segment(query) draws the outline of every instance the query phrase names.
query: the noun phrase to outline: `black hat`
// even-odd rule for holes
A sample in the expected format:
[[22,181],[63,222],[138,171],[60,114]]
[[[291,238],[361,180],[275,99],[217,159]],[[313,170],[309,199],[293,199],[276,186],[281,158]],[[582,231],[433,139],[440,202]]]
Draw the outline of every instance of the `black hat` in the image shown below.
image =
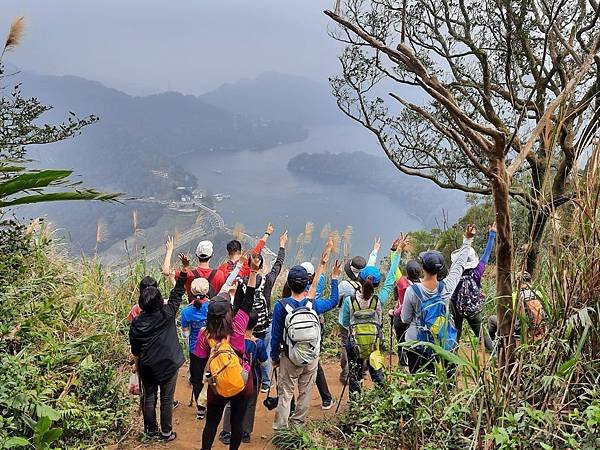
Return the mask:
[[349,278],[356,281],[358,277],[352,269],[355,269],[356,272],[360,272],[364,268],[365,268],[367,263],[364,257],[360,256],[356,256],[347,261],[344,267],[344,271]]
[[444,258],[441,252],[433,250],[433,251],[422,252],[420,255],[422,261],[423,269],[427,272],[431,274],[437,274],[442,271],[445,264]]
[[218,317],[223,316],[232,309],[231,304],[228,298],[221,297],[216,295],[209,303],[207,316],[212,317]]
[[420,278],[421,274],[421,268],[420,264],[416,261],[415,260],[411,260],[407,262],[406,267],[406,274],[408,279],[413,282],[418,282]]

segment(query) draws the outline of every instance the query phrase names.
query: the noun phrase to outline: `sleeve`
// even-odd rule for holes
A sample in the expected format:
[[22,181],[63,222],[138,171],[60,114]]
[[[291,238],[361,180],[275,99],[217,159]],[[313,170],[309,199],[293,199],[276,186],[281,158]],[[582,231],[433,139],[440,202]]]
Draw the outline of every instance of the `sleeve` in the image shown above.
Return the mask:
[[409,286],[405,292],[402,310],[401,313],[401,321],[405,324],[410,324],[413,320],[415,308],[415,295],[413,291],[413,288]]
[[194,348],[193,352],[197,357],[202,358],[207,358],[210,354],[210,347],[207,340],[204,335],[203,331],[202,329],[199,333],[195,348]]
[[181,310],[181,327],[184,328],[188,328],[190,324],[190,323],[187,317],[187,307]]
[[[395,281],[399,280],[402,276],[402,273],[399,267],[399,263],[398,266],[394,274]],[[396,251],[390,250],[390,261],[392,261],[396,253]],[[399,262],[400,260],[402,258],[399,258]]]
[[339,300],[338,287],[338,280],[334,278],[331,282],[331,287],[330,298],[326,299],[320,298],[314,301],[314,310],[319,314],[323,314],[327,312],[336,307]]
[[481,261],[485,264],[489,263],[489,258],[490,258],[497,232],[490,230],[488,237],[488,240],[482,256],[480,260]]
[[378,254],[379,253],[375,250],[373,250],[370,254],[367,262],[367,266],[375,266]]
[[261,339],[257,341],[257,358],[260,363],[264,363],[268,361],[268,355],[266,347],[263,340]]
[[270,352],[272,361],[279,361],[280,357],[280,348],[283,336],[283,329],[285,317],[285,310],[281,303],[282,302],[277,302],[274,308],[272,324],[271,335],[271,347]]
[[240,282],[237,287],[236,292],[234,298],[233,305],[234,311],[236,311],[240,308],[243,303],[245,296],[244,285]]
[[326,283],[327,280],[325,275],[321,273],[317,286],[316,295],[315,299],[320,299],[323,295]]
[[245,334],[249,320],[249,316],[247,311],[242,308],[239,309],[235,315],[233,319],[232,327],[233,331],[231,337],[231,345],[237,348],[239,348],[242,352],[245,347]]
[[285,248],[280,247],[276,260],[270,272],[266,275],[264,288],[263,289],[263,293],[267,301],[267,305],[269,312],[271,309],[271,302],[270,304],[272,290],[276,280],[281,272],[285,258]]
[[450,269],[447,277],[443,281],[445,285],[444,292],[444,299],[449,300],[456,288],[464,271],[464,266],[468,258],[469,250],[472,243],[472,239],[467,239],[465,238],[456,258]]
[[348,296],[344,298],[342,305],[340,316],[340,323],[343,327],[348,328],[350,323],[350,296]]
[[242,268],[242,264],[238,263],[230,273],[220,290],[219,293],[228,291],[229,289],[240,272],[241,268]]
[[132,354],[137,357],[141,355],[141,346],[139,342],[135,337],[135,332],[134,332],[132,327],[130,325],[129,334],[129,339],[130,343],[131,351]]
[[170,294],[166,309],[168,314],[174,317],[179,309],[185,289],[184,288],[187,277],[187,272],[179,272],[179,273],[176,279],[176,283]]
[[390,268],[386,276],[384,284],[378,295],[379,300],[382,307],[386,305],[389,295],[392,291],[394,286],[395,280],[395,275],[399,265],[400,257],[397,253],[392,258]]
[[[252,309],[253,301],[254,303],[255,292],[256,288],[254,287],[247,286],[243,301],[242,302],[240,306],[240,310],[242,310],[246,312],[246,314],[249,314]],[[237,295],[237,290],[236,293]],[[244,331],[245,333],[245,328]]]

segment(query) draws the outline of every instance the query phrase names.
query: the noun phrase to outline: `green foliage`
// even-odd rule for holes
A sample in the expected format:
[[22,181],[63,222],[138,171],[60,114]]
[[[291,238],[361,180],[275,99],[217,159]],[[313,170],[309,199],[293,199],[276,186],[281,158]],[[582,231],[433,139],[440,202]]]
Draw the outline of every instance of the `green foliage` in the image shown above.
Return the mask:
[[[83,447],[101,444],[122,433],[129,420],[132,402],[124,390],[125,376],[120,369],[127,361],[126,316],[135,292],[133,282],[115,286],[100,267],[92,262],[83,262],[77,267],[63,259],[57,248],[51,245],[44,229],[27,237],[18,234],[24,230],[5,228],[5,235],[17,239],[13,246],[4,245],[7,264],[3,266],[0,276],[7,281],[0,292],[0,447],[11,448],[23,445],[42,449]],[[56,424],[53,429],[47,421]]]

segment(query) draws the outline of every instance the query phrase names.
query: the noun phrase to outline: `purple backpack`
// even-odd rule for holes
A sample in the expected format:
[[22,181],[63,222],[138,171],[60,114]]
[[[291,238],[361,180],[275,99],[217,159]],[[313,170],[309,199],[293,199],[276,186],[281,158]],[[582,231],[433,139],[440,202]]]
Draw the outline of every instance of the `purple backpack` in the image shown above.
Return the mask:
[[456,294],[456,307],[459,313],[464,317],[472,317],[479,313],[483,308],[484,300],[484,296],[480,288],[473,277],[473,272],[471,271],[468,273],[464,273],[461,278],[461,282]]

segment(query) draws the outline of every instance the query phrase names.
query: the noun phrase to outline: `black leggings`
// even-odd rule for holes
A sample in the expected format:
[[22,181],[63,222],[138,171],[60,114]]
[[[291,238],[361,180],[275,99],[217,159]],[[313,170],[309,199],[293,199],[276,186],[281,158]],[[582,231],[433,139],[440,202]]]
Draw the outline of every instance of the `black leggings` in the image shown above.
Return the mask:
[[229,402],[231,406],[231,438],[229,448],[231,450],[236,450],[240,447],[243,433],[243,422],[249,397],[254,386],[250,376],[246,388],[239,394],[230,398],[225,398],[215,394],[210,387],[208,391],[207,402],[206,421],[202,436],[202,450],[207,450],[211,449],[226,405]]
[[190,351],[190,367],[189,365],[190,373],[190,381],[192,385],[193,391],[194,404],[197,406],[199,396],[201,392],[203,385],[203,377],[201,359]]

